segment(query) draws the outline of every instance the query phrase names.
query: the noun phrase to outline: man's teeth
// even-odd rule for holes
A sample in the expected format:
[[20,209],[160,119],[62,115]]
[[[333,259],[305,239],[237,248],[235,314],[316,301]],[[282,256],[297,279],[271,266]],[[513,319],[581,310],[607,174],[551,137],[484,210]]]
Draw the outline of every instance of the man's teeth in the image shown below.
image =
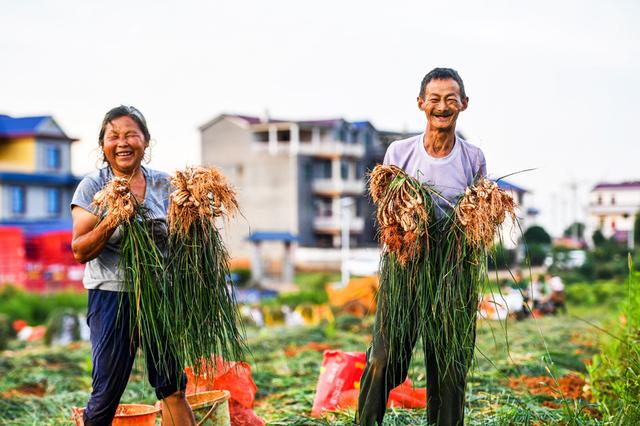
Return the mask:
[[116,156],[127,156],[132,154],[132,152],[123,152],[119,153],[116,153]]

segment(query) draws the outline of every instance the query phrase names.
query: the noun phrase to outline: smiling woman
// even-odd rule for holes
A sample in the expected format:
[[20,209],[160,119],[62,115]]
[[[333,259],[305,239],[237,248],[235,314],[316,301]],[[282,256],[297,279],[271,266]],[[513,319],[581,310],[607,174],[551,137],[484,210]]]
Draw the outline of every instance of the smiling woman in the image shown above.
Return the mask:
[[[85,425],[110,425],[114,416],[121,396],[127,384],[138,346],[142,346],[150,382],[155,389],[156,396],[163,401],[163,424],[194,424],[194,418],[184,396],[186,380],[172,354],[151,345],[145,339],[148,330],[129,318],[138,319],[139,307],[130,303],[130,298],[122,295],[134,294],[129,287],[132,273],[137,276],[141,268],[121,266],[132,264],[132,256],[136,265],[157,262],[165,254],[168,236],[166,222],[170,184],[168,174],[141,166],[145,152],[149,145],[150,136],[144,116],[134,107],[120,106],[110,110],[104,117],[99,135],[99,142],[106,167],[88,175],[80,183],[71,202],[73,226],[72,249],[77,260],[86,264],[83,285],[89,290],[87,320],[91,331],[93,392],[83,414]],[[129,248],[133,240],[141,243],[133,257]],[[120,203],[103,208],[105,199],[117,199]],[[132,229],[137,229],[141,238],[132,238]],[[149,288],[160,294],[152,281]]]

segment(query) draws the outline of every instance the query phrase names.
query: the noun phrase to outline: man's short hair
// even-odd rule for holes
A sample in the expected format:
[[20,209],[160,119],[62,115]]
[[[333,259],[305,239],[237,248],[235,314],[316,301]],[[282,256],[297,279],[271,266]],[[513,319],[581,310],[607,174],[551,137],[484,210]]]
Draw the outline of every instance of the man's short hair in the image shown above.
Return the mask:
[[466,98],[466,95],[463,81],[459,75],[458,72],[453,69],[449,68],[435,68],[428,72],[424,77],[421,83],[419,97],[424,99],[424,94],[426,90],[428,83],[432,80],[439,80],[452,79],[457,82],[460,88],[460,94],[462,99]]

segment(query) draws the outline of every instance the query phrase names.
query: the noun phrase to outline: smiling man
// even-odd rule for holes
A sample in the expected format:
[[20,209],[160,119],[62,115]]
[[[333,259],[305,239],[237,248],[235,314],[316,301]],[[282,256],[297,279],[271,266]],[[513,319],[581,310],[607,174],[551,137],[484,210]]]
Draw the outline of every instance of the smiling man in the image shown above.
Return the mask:
[[[417,102],[419,110],[423,111],[427,122],[425,132],[410,138],[393,142],[388,148],[383,163],[400,167],[408,174],[435,189],[441,195],[433,197],[436,218],[442,218],[452,213],[452,208],[468,186],[472,185],[477,178],[486,174],[486,163],[482,151],[464,140],[456,134],[456,123],[459,114],[467,108],[469,100],[465,92],[463,81],[455,70],[447,68],[435,68],[423,78]],[[391,360],[388,336],[390,327],[395,326],[384,320],[393,317],[393,313],[385,312],[386,304],[383,297],[379,297],[372,343],[367,352],[367,363],[362,377],[356,422],[363,426],[382,425],[389,393],[395,387],[404,382],[407,375],[409,361],[418,336],[415,331],[408,330],[405,334],[411,337],[398,348],[392,348],[397,355]],[[464,424],[464,409],[466,377],[469,360],[464,360],[453,368],[443,372],[436,362],[436,351],[443,350],[424,338],[424,345],[427,385],[427,417],[430,425],[455,426]],[[461,305],[475,302],[460,300]],[[415,309],[409,302],[406,309]],[[428,321],[425,317],[416,321]],[[407,362],[398,362],[399,358]]]

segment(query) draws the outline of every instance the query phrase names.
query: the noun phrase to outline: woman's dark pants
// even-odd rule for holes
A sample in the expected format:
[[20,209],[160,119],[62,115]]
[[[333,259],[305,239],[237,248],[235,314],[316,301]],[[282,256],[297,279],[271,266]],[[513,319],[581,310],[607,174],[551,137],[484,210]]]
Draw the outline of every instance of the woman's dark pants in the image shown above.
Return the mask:
[[[137,340],[131,338],[129,324],[130,315],[129,300],[125,293],[101,290],[89,290],[89,297],[87,321],[91,334],[92,353],[91,358],[93,366],[92,377],[93,388],[90,399],[84,412],[84,422],[86,426],[103,425],[110,425],[114,416],[121,397],[126,387],[138,347]],[[171,371],[159,371],[153,360],[160,351],[148,351],[145,356],[150,384],[154,387],[157,398],[162,399],[178,391],[186,389],[186,377],[175,364]]]

